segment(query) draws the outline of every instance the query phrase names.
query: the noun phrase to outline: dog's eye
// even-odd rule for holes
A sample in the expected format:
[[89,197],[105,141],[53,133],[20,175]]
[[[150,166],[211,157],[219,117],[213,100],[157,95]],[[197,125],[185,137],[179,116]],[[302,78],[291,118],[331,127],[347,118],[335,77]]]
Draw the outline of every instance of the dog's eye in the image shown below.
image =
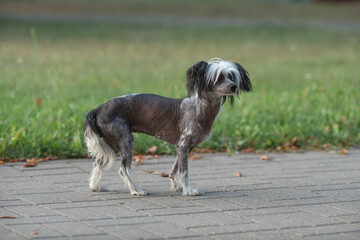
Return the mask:
[[228,74],[227,78],[231,80],[232,81],[234,81],[234,78],[232,74]]
[[218,78],[217,81],[218,85],[219,84],[225,81],[225,77],[224,74],[221,73]]

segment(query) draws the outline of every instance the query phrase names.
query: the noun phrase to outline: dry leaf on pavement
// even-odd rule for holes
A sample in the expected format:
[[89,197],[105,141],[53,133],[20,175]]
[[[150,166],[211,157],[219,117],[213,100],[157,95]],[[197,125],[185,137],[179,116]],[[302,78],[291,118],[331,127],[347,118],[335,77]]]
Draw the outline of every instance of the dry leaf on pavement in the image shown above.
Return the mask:
[[265,155],[261,155],[263,156],[260,156],[260,160],[268,161],[271,160],[269,156]]
[[146,155],[155,155],[157,150],[157,146],[155,145],[151,147],[146,151]]

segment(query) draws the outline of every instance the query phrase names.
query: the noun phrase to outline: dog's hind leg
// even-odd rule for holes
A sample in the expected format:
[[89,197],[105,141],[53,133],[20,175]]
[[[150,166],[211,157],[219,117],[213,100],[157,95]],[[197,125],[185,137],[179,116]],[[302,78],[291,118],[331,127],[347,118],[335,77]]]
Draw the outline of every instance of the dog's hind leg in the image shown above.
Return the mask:
[[97,160],[95,160],[93,164],[93,168],[90,175],[89,186],[92,191],[97,192],[101,191],[101,189],[98,185],[101,179],[102,175],[102,171],[103,167],[102,168],[101,160],[100,162],[98,158]]
[[97,137],[96,133],[88,126],[87,126],[84,133],[84,138],[86,142],[90,156],[94,157],[95,159],[91,173],[89,182],[89,186],[92,191],[102,191],[98,185],[98,184],[102,176],[102,171],[105,165],[111,166],[115,160],[115,153],[111,147]]
[[121,141],[120,151],[121,155],[121,165],[119,171],[119,173],[125,183],[129,189],[132,195],[147,195],[148,193],[143,190],[140,186],[138,186],[134,178],[131,167],[132,159],[132,154],[134,143],[132,134],[131,133],[125,138],[123,138],[123,141]]
[[121,155],[121,165],[119,171],[119,173],[127,187],[128,187],[132,195],[147,195],[148,193],[143,190],[140,186],[138,186],[134,178],[131,167],[132,159],[132,154],[134,146],[134,141],[133,136],[127,124],[123,120],[119,119],[116,122],[112,123],[117,125],[113,127],[111,131],[116,140],[117,138],[117,146]]

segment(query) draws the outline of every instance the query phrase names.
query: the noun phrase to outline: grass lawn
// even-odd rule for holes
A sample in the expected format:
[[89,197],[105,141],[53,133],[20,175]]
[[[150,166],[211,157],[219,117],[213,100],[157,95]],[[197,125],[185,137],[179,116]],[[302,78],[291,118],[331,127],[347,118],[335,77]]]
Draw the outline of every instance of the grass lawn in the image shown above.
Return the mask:
[[[177,98],[186,96],[185,71],[199,60],[208,60],[215,56],[238,62],[250,73],[254,89],[252,93],[242,95],[233,108],[225,104],[214,125],[211,138],[200,146],[222,151],[239,151],[246,148],[273,150],[279,147],[286,150],[295,136],[294,147],[306,149],[321,149],[325,143],[329,148],[354,147],[360,144],[360,33],[341,31],[314,30],[303,28],[279,28],[267,26],[249,27],[223,27],[157,26],[124,24],[48,23],[29,23],[0,20],[0,158],[25,158],[45,156],[78,157],[86,154],[82,133],[83,120],[88,111],[107,100],[123,94],[146,92]],[[154,138],[143,135],[136,135],[136,152],[143,152],[152,145],[158,145],[160,153],[174,153],[174,148]]]

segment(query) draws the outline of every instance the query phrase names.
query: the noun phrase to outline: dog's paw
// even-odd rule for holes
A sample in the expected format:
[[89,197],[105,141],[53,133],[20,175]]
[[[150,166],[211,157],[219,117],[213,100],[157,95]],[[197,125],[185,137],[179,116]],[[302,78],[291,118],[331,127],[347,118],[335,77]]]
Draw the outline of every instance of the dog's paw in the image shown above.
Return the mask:
[[92,192],[100,192],[101,188],[97,186],[95,187],[90,188]]
[[142,196],[149,195],[149,193],[141,189],[136,190],[132,191],[131,190],[131,194],[135,196]]
[[179,185],[177,181],[172,179],[170,179],[171,184],[171,188],[173,192],[182,192],[182,187],[180,186]]
[[93,192],[109,192],[110,191],[107,187],[103,186],[99,187],[100,186],[94,186],[96,187],[92,187],[91,190]]
[[175,192],[182,192],[182,187],[178,186],[174,187],[171,187],[172,191]]
[[200,190],[194,188],[190,188],[186,190],[184,189],[182,194],[188,196],[198,196],[202,194]]

